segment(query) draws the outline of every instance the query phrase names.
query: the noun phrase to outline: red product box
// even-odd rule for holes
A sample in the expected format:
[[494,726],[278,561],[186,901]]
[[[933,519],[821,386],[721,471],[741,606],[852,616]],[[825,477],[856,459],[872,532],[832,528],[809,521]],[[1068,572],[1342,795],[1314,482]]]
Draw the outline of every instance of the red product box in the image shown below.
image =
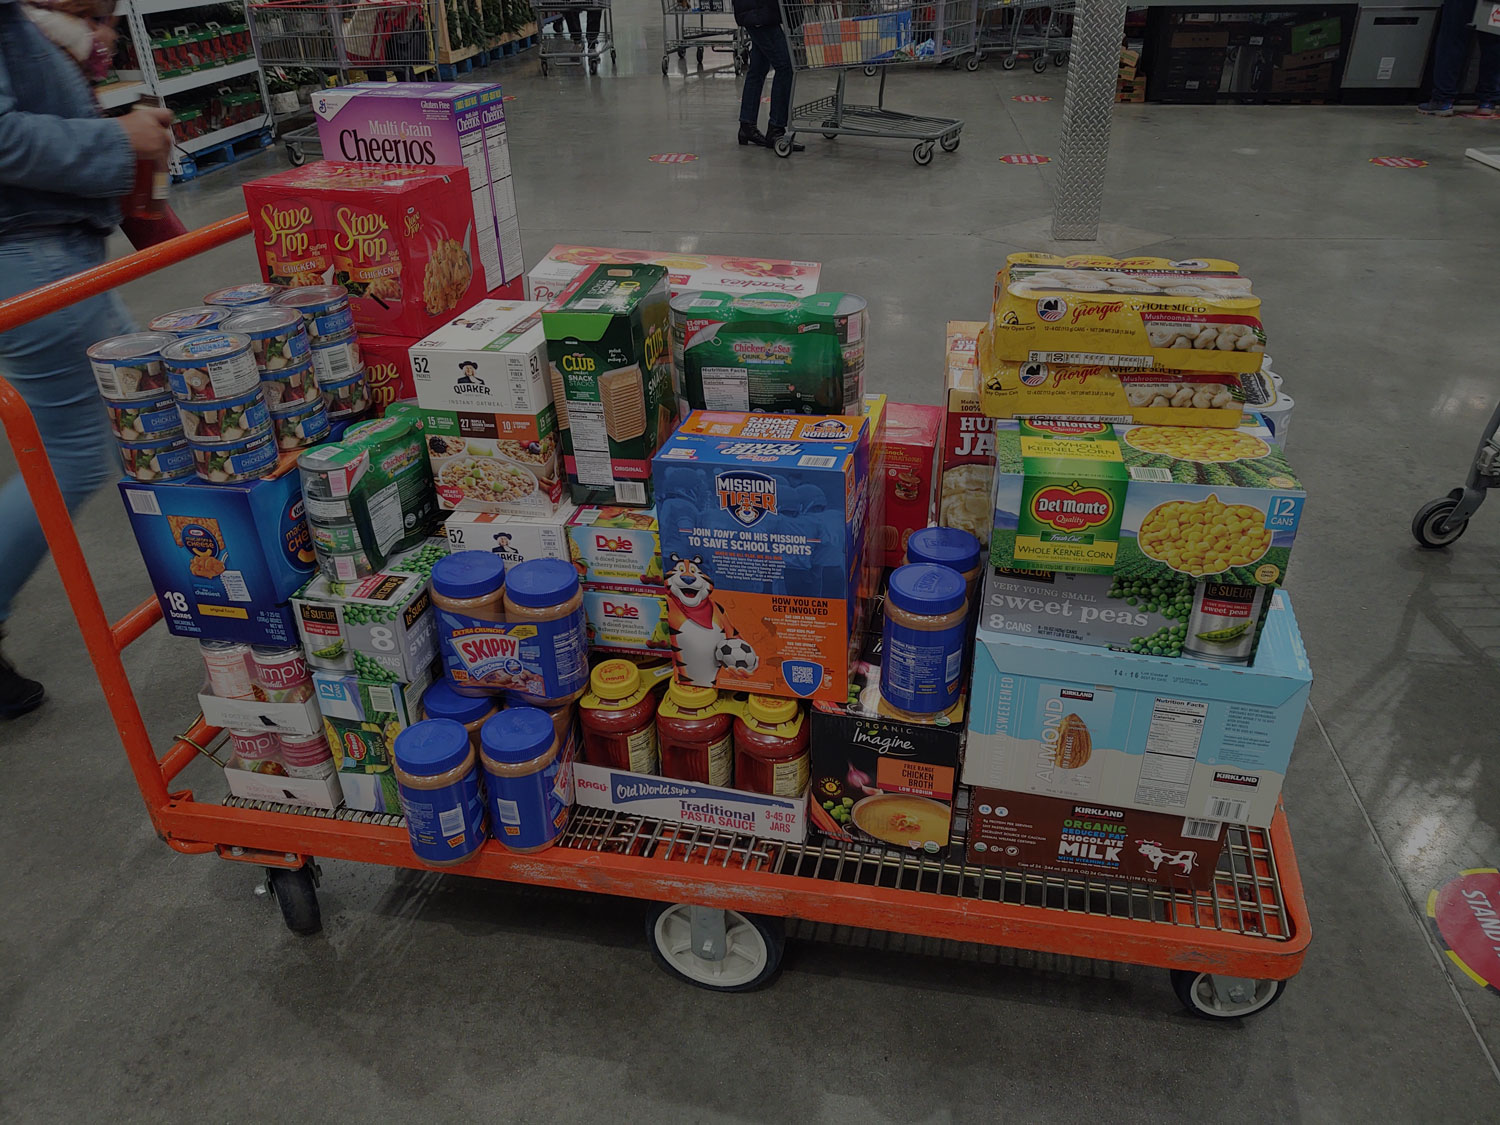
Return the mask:
[[[420,339],[485,297],[483,270],[475,266],[474,219],[468,172],[461,166],[423,167],[320,162],[273,175],[245,186],[245,196],[252,215],[270,205],[307,214],[326,242],[334,282],[347,288],[357,327],[366,332]],[[272,264],[262,252],[262,270],[271,281]]]
[[903,563],[907,541],[913,531],[927,527],[934,521],[939,473],[938,458],[944,427],[945,409],[937,406],[891,403],[887,407],[883,448],[884,464],[880,482],[884,493],[884,522],[880,532],[884,567],[896,567]]
[[418,341],[410,338],[364,334],[360,335],[360,352],[364,360],[367,382],[370,388],[377,416],[382,414],[394,402],[415,397],[415,388],[408,350]]
[[949,321],[946,332],[945,402],[946,413],[941,454],[941,476],[938,524],[970,531],[982,544],[990,541],[993,508],[991,496],[995,462],[993,420],[984,414],[980,402],[980,381],[977,360],[977,335],[983,323]]

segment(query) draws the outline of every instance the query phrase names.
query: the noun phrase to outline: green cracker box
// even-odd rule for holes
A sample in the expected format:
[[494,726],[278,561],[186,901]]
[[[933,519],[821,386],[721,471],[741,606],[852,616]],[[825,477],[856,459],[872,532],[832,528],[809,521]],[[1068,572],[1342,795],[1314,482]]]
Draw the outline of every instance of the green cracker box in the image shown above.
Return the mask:
[[562,388],[566,408],[560,408],[565,466],[574,503],[646,506],[652,503],[651,458],[673,429],[676,412],[672,394],[668,320],[667,271],[661,266],[601,264],[582,276],[543,311],[542,317],[554,382]]

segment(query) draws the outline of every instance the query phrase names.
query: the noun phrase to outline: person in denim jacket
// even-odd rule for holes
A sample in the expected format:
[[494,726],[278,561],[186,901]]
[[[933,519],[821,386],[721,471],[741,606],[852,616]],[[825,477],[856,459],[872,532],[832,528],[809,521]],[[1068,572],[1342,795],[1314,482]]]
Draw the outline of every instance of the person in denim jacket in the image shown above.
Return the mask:
[[[11,298],[106,261],[105,239],[120,220],[119,200],[133,189],[137,159],[165,159],[171,147],[169,110],[137,108],[117,119],[102,118],[89,80],[107,66],[114,42],[112,0],[0,0],[0,299]],[[0,374],[12,383],[32,411],[67,505],[73,511],[95,490],[120,474],[120,465],[85,352],[95,341],[134,329],[116,294],[97,296],[0,336]],[[46,545],[22,478],[14,475],[0,489],[0,632],[9,618],[14,597],[46,554]],[[20,675],[0,651],[0,720],[22,714],[43,702],[43,686]]]

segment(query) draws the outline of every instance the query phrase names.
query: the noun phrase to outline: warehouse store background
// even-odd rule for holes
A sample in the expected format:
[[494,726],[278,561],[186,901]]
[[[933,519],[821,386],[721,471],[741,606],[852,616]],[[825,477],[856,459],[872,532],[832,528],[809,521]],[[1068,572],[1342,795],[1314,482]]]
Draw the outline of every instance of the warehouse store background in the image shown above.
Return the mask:
[[[15,659],[49,685],[51,704],[0,732],[0,786],[9,797],[3,843],[0,1110],[13,1120],[269,1116],[291,1096],[305,1114],[380,1120],[421,1112],[442,1118],[959,1121],[1009,1115],[1177,1119],[1485,1119],[1494,1099],[1497,998],[1444,968],[1420,914],[1428,891],[1463,869],[1495,862],[1500,783],[1489,760],[1500,707],[1491,691],[1500,626],[1493,562],[1500,531],[1487,508],[1450,553],[1420,554],[1406,531],[1412,510],[1457,481],[1496,392],[1486,331],[1496,238],[1493,171],[1462,159],[1464,147],[1490,143],[1492,122],[1419,120],[1408,108],[1140,107],[1117,110],[1100,250],[1230,257],[1255,279],[1277,331],[1271,354],[1301,393],[1290,453],[1313,496],[1289,585],[1318,676],[1285,792],[1316,934],[1306,965],[1279,1005],[1241,1027],[1208,1027],[1181,1014],[1160,971],[1077,967],[877,935],[829,933],[798,944],[778,985],[762,993],[726,998],[667,984],[645,950],[638,904],[326,863],[323,937],[297,940],[251,887],[255,872],[171,852],[152,836],[54,573],[43,572],[18,608]],[[619,77],[541,79],[528,60],[484,72],[506,84],[524,240],[532,260],[558,241],[821,260],[827,281],[871,301],[870,388],[907,401],[938,402],[944,322],[983,315],[981,300],[1006,252],[1047,247],[1051,167],[1005,165],[1002,154],[1050,152],[1059,128],[1064,72],[902,72],[891,99],[967,120],[962,149],[922,170],[892,142],[814,139],[791,161],[731,144],[738,88],[730,75],[660,78],[657,7],[618,5]],[[195,651],[157,632],[127,658],[157,739],[176,733],[198,674]],[[79,521],[108,608],[118,613],[149,593],[118,503],[99,499]],[[249,274],[239,245],[125,291],[139,319]],[[190,226],[239,210],[239,183],[281,166],[276,151],[176,190],[174,200]],[[1426,168],[1383,168],[1368,161],[1389,154],[1429,160]],[[651,164],[663,152],[694,152],[690,164]]]

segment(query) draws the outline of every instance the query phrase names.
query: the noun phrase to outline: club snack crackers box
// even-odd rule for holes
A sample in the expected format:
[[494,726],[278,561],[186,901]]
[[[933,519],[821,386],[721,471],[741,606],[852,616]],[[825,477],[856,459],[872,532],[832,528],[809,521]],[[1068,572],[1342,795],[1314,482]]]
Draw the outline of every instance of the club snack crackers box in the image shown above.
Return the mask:
[[1270,590],[1283,582],[1306,494],[1267,431],[1109,425],[1104,423],[1036,419],[995,422],[997,464],[990,563],[995,567],[1111,576],[1126,605],[1164,608],[1178,623],[1145,644],[1148,653],[1244,663],[1253,657]]
[[566,525],[577,509],[565,500],[554,513],[547,515],[513,515],[471,512],[454,512],[447,515],[443,527],[452,551],[485,550],[500,556],[508,568],[520,562],[541,558],[569,559]]
[[297,472],[239,484],[207,484],[194,478],[181,481],[145,483],[120,481],[119,490],[169,630],[178,636],[284,646],[297,644],[297,626],[288,600],[306,583],[316,564]]
[[659,266],[596,266],[544,309],[542,316],[550,362],[565,397],[567,422],[563,443],[566,470],[574,503],[649,506],[652,502],[651,459],[671,432],[676,416],[671,383],[666,270]]
[[312,100],[322,150],[331,158],[359,163],[434,166],[462,165],[468,172],[475,227],[475,245],[486,292],[519,277],[524,268],[509,153],[502,89],[497,83],[402,83],[368,82],[316,92]]
[[980,403],[987,414],[997,418],[1062,417],[1110,422],[1230,428],[1241,424],[1245,397],[1239,374],[1225,373],[1214,374],[1165,368],[1153,370],[1120,370],[1106,366],[1032,361],[996,360],[986,364]]
[[989,540],[994,456],[992,431],[994,422],[981,408],[976,336],[983,327],[982,322],[949,321],[947,325],[945,377],[945,413],[940,456],[941,472],[938,524],[967,530],[982,542]]
[[486,295],[483,270],[476,266],[475,224],[466,171],[460,166],[417,167],[319,162],[295,168],[246,184],[244,190],[265,280],[287,283],[283,227],[306,216],[317,233],[301,235],[326,248],[332,271],[330,281],[347,289],[356,325],[366,332],[420,338]]
[[361,811],[401,814],[394,771],[393,744],[400,731],[421,719],[420,699],[434,678],[434,669],[431,665],[415,681],[407,683],[365,679],[355,675],[319,671],[313,674],[316,697],[322,713],[324,732],[335,759],[346,806]]
[[1064,643],[978,631],[970,696],[969,730],[963,775],[966,784],[1203,819],[1268,826],[1273,816],[1311,684],[1311,669],[1286,594],[1275,592],[1254,664],[1248,667],[1116,652]]
[[658,518],[670,633],[679,676],[692,684],[775,695],[838,701],[846,699],[852,653],[864,604],[861,594],[868,568],[870,421],[864,416],[817,417],[697,411],[689,416],[654,459]]
[[375,416],[382,416],[393,403],[414,398],[415,390],[409,353],[416,341],[410,338],[363,334],[359,338],[359,349],[364,365],[367,383],[372,398]]
[[845,700],[814,702],[811,712],[811,768],[809,816],[815,830],[835,839],[934,854],[946,849],[951,836],[964,742],[964,699],[930,723],[913,723],[894,717],[880,695],[880,633],[868,633]]
[[857,412],[863,396],[867,319],[865,300],[847,293],[822,293],[802,298],[776,292],[744,294],[704,291],[683,293],[671,299],[671,320],[673,367],[683,417],[692,409],[730,410],[775,413],[840,414]]
[[1089,256],[1063,257],[1030,253],[1011,254],[996,280],[993,306],[981,351],[981,362],[1019,361],[1110,366],[1131,369],[1163,368],[1228,373],[1259,371],[1266,335],[1259,319],[1260,302],[1234,263],[1220,260],[1114,259]]
[[670,293],[675,296],[690,291],[779,292],[802,298],[817,293],[821,263],[689,253],[678,251],[650,251],[630,249],[557,245],[526,275],[527,299],[548,301],[562,294],[577,278],[599,264],[656,265],[666,268]]
[[885,430],[883,443],[884,463],[879,479],[884,495],[884,517],[878,545],[885,568],[903,565],[906,544],[912,532],[933,524],[937,513],[939,466],[945,413],[942,407],[889,403],[885,413]]
[[1212,889],[1216,868],[1224,843],[1223,825],[1218,821],[977,787],[970,794],[966,856],[970,863],[1086,879],[1105,879],[1147,886],[1194,891]]

